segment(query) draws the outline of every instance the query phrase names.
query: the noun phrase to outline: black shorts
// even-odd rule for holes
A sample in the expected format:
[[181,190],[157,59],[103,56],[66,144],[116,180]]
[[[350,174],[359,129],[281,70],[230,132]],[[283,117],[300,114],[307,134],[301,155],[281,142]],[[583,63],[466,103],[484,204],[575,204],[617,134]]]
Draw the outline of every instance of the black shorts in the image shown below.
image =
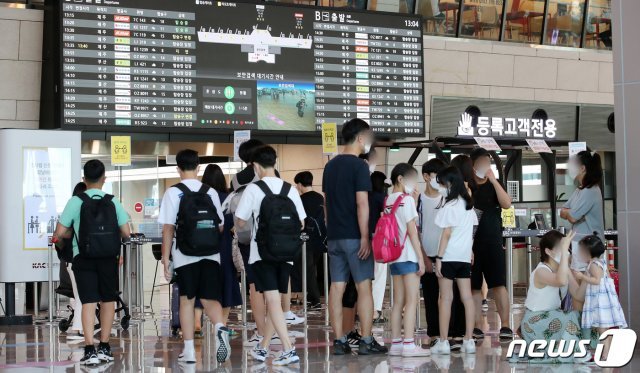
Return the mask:
[[253,272],[255,289],[262,293],[269,291],[278,291],[283,294],[288,293],[290,276],[292,268],[292,265],[286,262],[271,262],[260,260],[251,265]]
[[213,260],[200,260],[198,262],[182,266],[176,269],[177,277],[177,282],[181,296],[185,296],[189,299],[198,298],[208,300],[215,300],[220,301],[223,288],[220,264]]
[[484,245],[481,243],[474,243],[474,262],[472,266],[472,273],[471,282],[472,290],[481,290],[483,282],[483,277],[486,282],[489,289],[506,286],[506,256],[504,248],[500,245],[496,244],[488,245]]
[[451,280],[460,279],[471,278],[471,264],[466,262],[442,262],[441,272],[444,278]]
[[118,258],[102,258],[98,259],[90,258],[84,258],[79,255],[73,259],[72,268],[76,283],[79,297],[82,304],[105,302],[115,302],[118,298]]

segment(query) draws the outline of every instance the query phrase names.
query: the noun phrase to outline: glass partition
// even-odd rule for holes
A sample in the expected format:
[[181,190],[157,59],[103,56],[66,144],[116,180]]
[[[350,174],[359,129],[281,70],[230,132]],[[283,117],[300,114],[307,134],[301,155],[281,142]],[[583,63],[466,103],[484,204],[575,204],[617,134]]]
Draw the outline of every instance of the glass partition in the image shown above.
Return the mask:
[[379,11],[391,12],[396,13],[414,13],[415,9],[416,0],[368,0],[368,10]]
[[508,41],[528,43],[540,43],[545,4],[545,0],[506,0],[506,6],[505,27],[503,40]]
[[432,35],[455,36],[458,23],[458,18],[457,16],[460,4],[460,0],[417,0],[416,13],[421,15],[423,17],[424,33]]
[[544,44],[569,47],[579,47],[581,44],[585,0],[549,0],[547,12],[548,17]]
[[502,18],[503,0],[484,0],[479,2],[476,0],[464,0],[462,6],[461,27],[460,36],[464,37],[491,40],[498,40],[500,35],[500,27]]
[[366,6],[367,0],[320,0],[318,5],[330,7],[344,8],[348,8],[364,10]]
[[587,19],[585,27],[585,36],[584,47],[598,49],[606,49],[610,50],[612,46],[611,21],[611,0],[590,0],[587,12]]

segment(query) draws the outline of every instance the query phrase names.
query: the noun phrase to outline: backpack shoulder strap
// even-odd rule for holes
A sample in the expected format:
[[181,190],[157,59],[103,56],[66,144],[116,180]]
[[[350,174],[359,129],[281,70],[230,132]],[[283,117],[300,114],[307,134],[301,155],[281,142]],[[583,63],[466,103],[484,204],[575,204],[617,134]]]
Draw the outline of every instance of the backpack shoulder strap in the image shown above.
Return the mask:
[[262,190],[265,195],[265,196],[269,196],[274,194],[273,193],[269,187],[263,180],[258,180],[260,181],[256,181],[255,184],[256,185]]
[[203,183],[198,192],[201,193],[208,194],[210,187],[207,185]]
[[179,183],[173,186],[181,191],[185,194],[191,193],[192,192],[186,185],[182,183]]
[[102,200],[105,202],[109,202],[113,200],[114,199],[114,195],[106,194],[102,197]]
[[279,194],[282,196],[283,196],[287,197],[291,189],[291,184],[288,183],[283,181],[283,185]]
[[403,200],[406,195],[407,194],[401,194],[400,197],[399,195],[394,203],[394,204],[390,213],[393,214],[396,212]]
[[86,202],[90,201],[91,199],[87,194],[83,192],[83,193],[78,194],[77,196],[83,203]]

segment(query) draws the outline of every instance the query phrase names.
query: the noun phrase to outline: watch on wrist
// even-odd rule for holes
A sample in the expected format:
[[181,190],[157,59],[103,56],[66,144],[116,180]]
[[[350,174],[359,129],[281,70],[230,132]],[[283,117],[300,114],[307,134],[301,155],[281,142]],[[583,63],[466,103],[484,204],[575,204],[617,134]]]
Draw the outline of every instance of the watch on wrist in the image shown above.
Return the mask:
[[437,260],[441,260],[444,259],[440,256],[435,256],[435,259]]

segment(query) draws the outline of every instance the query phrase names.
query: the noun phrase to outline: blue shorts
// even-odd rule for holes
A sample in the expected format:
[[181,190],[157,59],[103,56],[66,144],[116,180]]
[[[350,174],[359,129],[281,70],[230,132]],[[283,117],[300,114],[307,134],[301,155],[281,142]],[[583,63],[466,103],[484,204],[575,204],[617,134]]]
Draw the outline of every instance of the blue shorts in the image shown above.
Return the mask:
[[390,264],[390,272],[392,276],[397,276],[409,274],[418,272],[419,268],[418,263],[409,261],[403,262],[398,262]]
[[328,249],[330,276],[332,282],[348,282],[350,273],[356,285],[365,280],[370,280],[374,278],[374,261],[372,252],[366,260],[362,260],[357,256],[360,249],[360,239],[342,239],[340,240],[332,240],[328,241]]

